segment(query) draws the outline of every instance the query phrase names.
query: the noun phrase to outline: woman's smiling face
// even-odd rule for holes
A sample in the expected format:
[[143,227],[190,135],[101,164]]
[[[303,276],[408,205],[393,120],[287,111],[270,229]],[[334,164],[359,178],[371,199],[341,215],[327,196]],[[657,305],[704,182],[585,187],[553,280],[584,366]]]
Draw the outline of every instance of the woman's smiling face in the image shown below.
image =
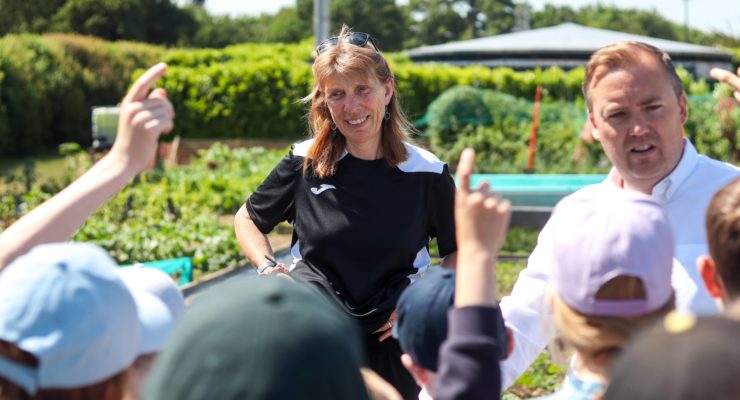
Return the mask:
[[326,78],[323,89],[333,122],[350,145],[357,145],[374,141],[380,141],[382,133],[382,125],[386,107],[390,101],[393,94],[393,83],[390,79],[385,85],[371,75],[363,76],[346,76],[339,74],[335,74]]

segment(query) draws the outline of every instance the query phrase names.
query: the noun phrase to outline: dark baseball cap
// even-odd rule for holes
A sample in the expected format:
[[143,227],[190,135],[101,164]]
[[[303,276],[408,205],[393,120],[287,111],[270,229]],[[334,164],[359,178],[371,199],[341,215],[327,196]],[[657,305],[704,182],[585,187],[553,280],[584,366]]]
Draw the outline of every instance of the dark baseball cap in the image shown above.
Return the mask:
[[400,297],[397,308],[397,320],[394,329],[394,336],[398,339],[402,350],[410,355],[414,362],[426,369],[437,372],[439,349],[447,336],[448,328],[448,311],[454,302],[455,280],[455,271],[440,267],[434,267],[406,289]]
[[740,322],[719,316],[698,317],[690,314],[672,312],[661,322],[637,336],[633,342],[629,343],[612,368],[610,383],[604,398],[608,400],[627,400],[670,399],[675,400],[708,399],[737,399],[740,393]]

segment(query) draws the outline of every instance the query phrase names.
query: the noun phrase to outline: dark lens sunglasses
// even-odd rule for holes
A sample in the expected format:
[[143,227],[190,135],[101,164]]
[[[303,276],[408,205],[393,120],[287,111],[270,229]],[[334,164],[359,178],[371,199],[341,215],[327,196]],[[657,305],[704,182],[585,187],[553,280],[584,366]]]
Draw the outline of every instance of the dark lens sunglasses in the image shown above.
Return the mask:
[[347,43],[360,47],[366,47],[367,43],[370,42],[375,50],[378,50],[378,47],[374,39],[369,34],[361,32],[354,32],[347,35],[329,38],[323,41],[317,46],[316,51],[317,55],[319,55],[331,47],[336,46],[340,39],[342,39]]

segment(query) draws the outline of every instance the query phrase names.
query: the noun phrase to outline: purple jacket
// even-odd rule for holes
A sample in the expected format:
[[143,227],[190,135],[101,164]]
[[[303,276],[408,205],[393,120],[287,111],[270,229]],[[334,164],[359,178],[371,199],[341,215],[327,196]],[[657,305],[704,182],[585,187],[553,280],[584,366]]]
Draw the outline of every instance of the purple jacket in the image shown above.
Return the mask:
[[450,309],[448,321],[448,336],[440,350],[439,378],[437,383],[435,400],[462,399],[499,399],[501,392],[501,372],[499,363],[502,353],[506,351],[505,329],[502,336],[503,318],[498,306],[470,306]]

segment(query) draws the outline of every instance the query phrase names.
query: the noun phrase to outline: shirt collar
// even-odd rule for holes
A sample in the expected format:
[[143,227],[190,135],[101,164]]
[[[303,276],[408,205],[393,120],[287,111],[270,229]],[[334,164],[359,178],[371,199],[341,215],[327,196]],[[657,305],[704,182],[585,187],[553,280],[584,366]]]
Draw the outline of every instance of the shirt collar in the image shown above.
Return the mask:
[[655,185],[653,189],[652,196],[657,199],[663,202],[670,200],[674,193],[689,176],[695,168],[698,161],[698,153],[694,147],[688,139],[684,139],[685,144],[682,156],[674,170],[666,177]]
[[[682,155],[678,163],[671,173],[656,184],[653,188],[652,193],[652,197],[661,202],[668,202],[681,184],[687,179],[694,169],[698,161],[699,156],[695,148],[687,138],[684,138],[684,147]],[[622,182],[615,168],[612,168],[605,182],[610,186],[617,187],[622,186],[617,182]]]

